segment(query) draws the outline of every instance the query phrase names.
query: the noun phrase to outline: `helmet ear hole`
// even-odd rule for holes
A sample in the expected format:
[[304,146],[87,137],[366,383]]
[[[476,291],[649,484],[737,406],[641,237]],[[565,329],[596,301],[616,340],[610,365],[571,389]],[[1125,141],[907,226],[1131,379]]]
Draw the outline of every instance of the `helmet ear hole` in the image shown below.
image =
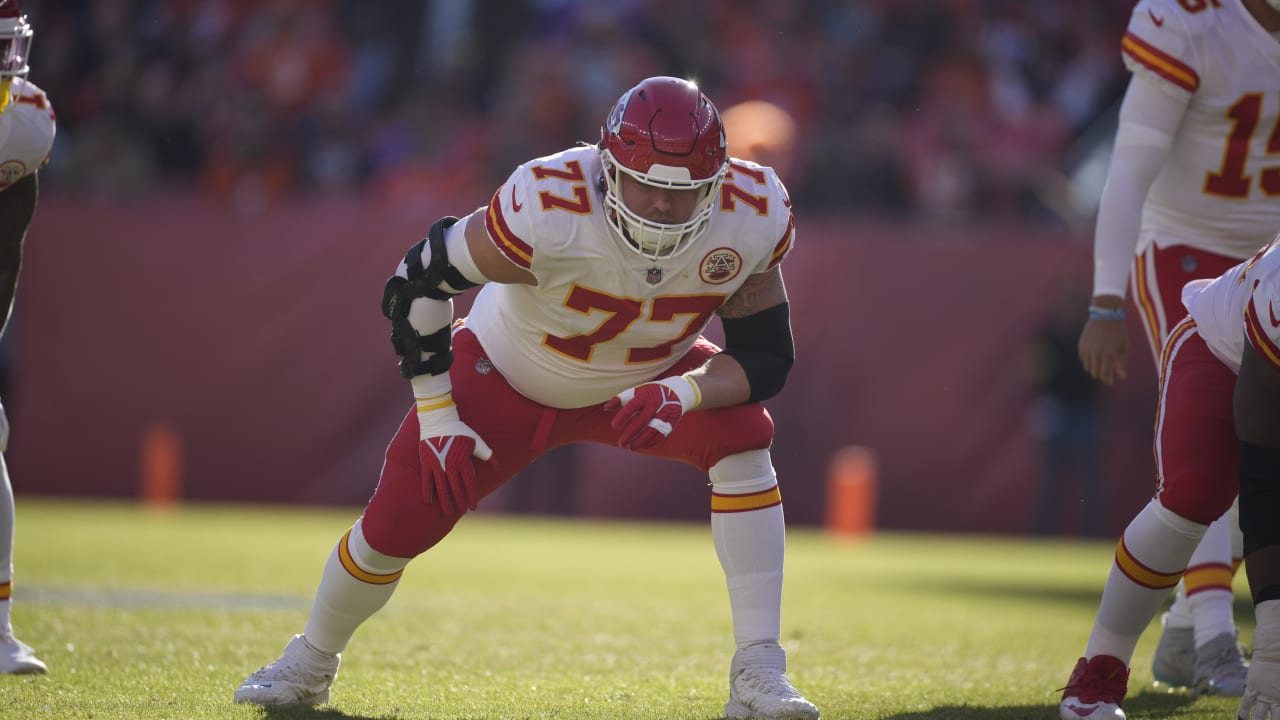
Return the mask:
[[[688,248],[708,228],[713,208],[711,201],[728,169],[727,145],[722,121],[716,107],[694,83],[671,77],[652,77],[629,89],[615,104],[601,130],[600,152],[604,169],[604,198],[610,222],[628,246],[651,258],[671,257]],[[618,199],[620,180],[623,173],[646,185],[663,188],[702,191],[698,205],[686,222],[667,224],[646,220],[630,210]]]

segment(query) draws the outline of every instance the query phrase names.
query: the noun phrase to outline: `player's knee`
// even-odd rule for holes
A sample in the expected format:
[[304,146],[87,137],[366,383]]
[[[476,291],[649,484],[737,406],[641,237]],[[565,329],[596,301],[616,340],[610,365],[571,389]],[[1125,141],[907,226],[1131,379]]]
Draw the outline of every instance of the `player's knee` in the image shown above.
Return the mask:
[[707,440],[705,454],[702,460],[704,468],[709,468],[729,456],[754,450],[767,449],[771,446],[774,435],[774,424],[771,417],[762,404],[754,403],[709,411],[700,419],[705,421],[704,426]]
[[403,569],[407,564],[410,558],[397,556],[382,552],[374,548],[364,533],[364,517],[356,521],[348,534],[346,548],[349,555],[358,567],[368,572],[376,574],[388,574]]
[[[1220,517],[1230,509],[1233,501],[1235,488],[1228,483],[1214,483],[1189,480],[1174,482],[1166,479],[1164,487],[1158,495],[1158,499],[1163,507],[1190,521],[1207,526]],[[1186,488],[1193,488],[1195,492],[1188,492]]]
[[1239,458],[1238,472],[1240,497],[1239,510],[1240,528],[1244,536],[1244,553],[1246,557],[1257,550],[1280,544],[1280,524],[1274,521],[1280,514],[1280,448],[1263,446],[1242,442]]
[[384,556],[411,559],[433,547],[449,533],[459,518],[445,515],[438,504],[424,506],[420,503],[412,503],[412,512],[405,514],[381,513],[371,504],[366,510],[362,525],[363,537],[371,550]]
[[757,449],[739,453],[725,457],[711,467],[708,472],[714,491],[718,493],[740,495],[772,489],[777,483],[776,476],[768,449]]

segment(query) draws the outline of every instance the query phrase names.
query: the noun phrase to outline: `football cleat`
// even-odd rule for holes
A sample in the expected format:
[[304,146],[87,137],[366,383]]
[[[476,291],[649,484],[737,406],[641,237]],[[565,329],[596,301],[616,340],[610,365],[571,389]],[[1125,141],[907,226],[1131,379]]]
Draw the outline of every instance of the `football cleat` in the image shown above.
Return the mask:
[[0,630],[0,674],[42,674],[47,672],[47,667],[44,662],[37,658],[33,649],[17,639],[11,632]]
[[1126,720],[1121,706],[1126,693],[1129,668],[1117,658],[1107,655],[1098,655],[1090,659],[1080,657],[1063,692],[1059,710],[1060,720]]
[[1243,693],[1237,716],[1241,720],[1280,720],[1280,662],[1261,661],[1255,653],[1248,672],[1249,682]]
[[302,635],[296,635],[286,646],[280,658],[254,672],[234,692],[234,702],[270,706],[317,705],[328,702],[330,686],[336,675],[341,655],[331,655],[318,651],[309,644]]
[[1244,691],[1250,666],[1243,659],[1234,633],[1222,633],[1195,650],[1194,680],[1191,686],[1194,695],[1240,696]]
[[751,718],[775,720],[819,720],[820,710],[803,697],[791,684],[785,675],[786,657],[784,649],[774,641],[754,644],[738,649],[732,660],[729,676],[730,698],[724,709],[725,718]]
[[1155,681],[1176,687],[1191,687],[1195,679],[1195,664],[1196,652],[1194,642],[1194,630],[1190,627],[1172,627],[1168,626],[1169,612],[1162,615],[1162,632],[1152,658],[1152,673]]

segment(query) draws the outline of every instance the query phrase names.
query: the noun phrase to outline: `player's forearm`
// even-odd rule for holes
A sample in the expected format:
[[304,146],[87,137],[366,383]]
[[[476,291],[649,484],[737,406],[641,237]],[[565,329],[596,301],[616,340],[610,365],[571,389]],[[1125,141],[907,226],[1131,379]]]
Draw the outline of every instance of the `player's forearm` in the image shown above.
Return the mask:
[[686,374],[686,377],[695,382],[701,395],[701,400],[697,409],[704,410],[747,403],[751,393],[750,383],[741,365],[730,356],[722,354],[714,357],[699,369]]
[[1142,76],[1135,76],[1130,83],[1121,108],[1113,152],[1107,178],[1100,201],[1094,243],[1094,297],[1115,296],[1122,301],[1126,293],[1127,280],[1140,233],[1143,208],[1152,185],[1165,160],[1186,108],[1188,98],[1172,95]]

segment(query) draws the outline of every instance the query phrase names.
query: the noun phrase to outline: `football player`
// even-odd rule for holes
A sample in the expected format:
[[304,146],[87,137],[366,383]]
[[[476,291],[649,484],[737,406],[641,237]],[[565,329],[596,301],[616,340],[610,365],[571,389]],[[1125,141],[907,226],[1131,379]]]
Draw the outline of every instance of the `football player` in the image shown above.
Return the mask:
[[[1172,331],[1164,349],[1155,446],[1163,477],[1156,496],[1129,526],[1119,545],[1107,592],[1115,581],[1141,583],[1145,590],[1130,603],[1141,608],[1141,623],[1151,621],[1165,590],[1181,572],[1213,515],[1225,509],[1239,492],[1245,555],[1257,620],[1253,654],[1238,716],[1244,720],[1275,720],[1280,717],[1280,526],[1274,521],[1280,511],[1280,239],[1279,234],[1255,256],[1214,279],[1195,279],[1181,293],[1189,314]],[[1062,701],[1062,718],[1124,718],[1121,708],[1128,671],[1121,658],[1102,654],[1079,660]],[[1114,633],[1102,623],[1095,626],[1095,635]]]
[[[730,662],[727,716],[738,718],[819,718],[819,711],[788,682],[785,651],[779,643],[784,537],[781,497],[769,450],[775,427],[762,402],[781,390],[794,359],[787,298],[780,266],[793,246],[794,226],[788,195],[772,168],[729,158],[719,112],[695,84],[676,78],[654,76],[627,91],[610,111],[596,146],[585,144],[522,164],[487,203],[460,220],[446,216],[409,250],[384,290],[383,310],[416,401],[389,445],[378,486],[364,513],[339,541],[325,567],[305,630],[287,644],[280,658],[253,673],[234,693],[235,701],[269,706],[325,703],[343,651],[358,626],[386,603],[410,560],[440,542],[467,511],[547,450],[576,441],[614,444],[635,452],[689,463],[708,472],[712,538],[727,581],[736,651]],[[451,297],[481,284],[468,318],[455,324]],[[701,335],[717,314],[726,336],[723,350]]]
[[[1273,34],[1280,30],[1280,0],[1142,0],[1133,10],[1121,53],[1132,75],[1122,106],[1114,151],[1096,226],[1094,294],[1079,342],[1080,361],[1104,385],[1124,377],[1128,345],[1124,315],[1126,284],[1131,291],[1157,365],[1169,328],[1186,314],[1179,293],[1188,280],[1214,277],[1257,251],[1280,223],[1280,162],[1277,158],[1276,118],[1280,117],[1280,43]],[[1238,695],[1244,688],[1246,666],[1236,646],[1237,631],[1232,613],[1232,579],[1242,553],[1233,512],[1212,523],[1184,572],[1167,578],[1167,590],[1178,589],[1151,666],[1157,681],[1192,687],[1196,693]],[[1128,662],[1145,623],[1128,597],[1147,592],[1137,580],[1125,588],[1108,584],[1085,658],[1103,654]]]
[[[0,334],[4,330],[12,310],[22,258],[23,241],[37,204],[37,171],[47,163],[55,134],[55,117],[47,97],[37,86],[26,80],[30,47],[33,34],[31,27],[20,12],[18,0],[0,0],[0,314]],[[0,455],[0,673],[44,673],[48,669],[31,648],[14,637],[11,621],[15,511],[11,481],[2,455]],[[0,405],[0,454],[6,449],[10,425]]]

